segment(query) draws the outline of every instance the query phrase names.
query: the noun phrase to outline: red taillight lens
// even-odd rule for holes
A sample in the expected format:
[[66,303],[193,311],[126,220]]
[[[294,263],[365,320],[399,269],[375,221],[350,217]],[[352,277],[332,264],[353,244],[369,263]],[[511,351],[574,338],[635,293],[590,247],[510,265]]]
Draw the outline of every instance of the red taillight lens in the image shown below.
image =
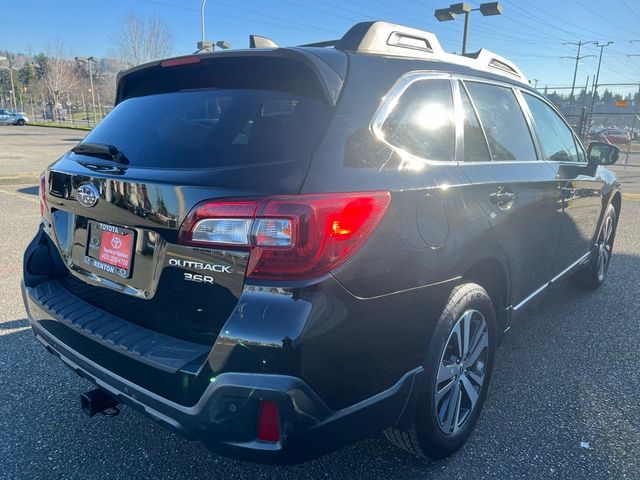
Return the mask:
[[320,276],[329,272],[342,264],[362,246],[383,218],[391,199],[390,192],[365,192],[357,193],[315,194],[268,197],[260,200],[208,201],[195,207],[183,224],[179,238],[180,243],[201,246],[243,247],[251,250],[247,274],[250,278],[275,280],[284,279],[305,279]]
[[44,174],[40,175],[39,192],[39,199],[40,213],[41,217],[44,217],[44,213],[46,208],[46,178]]
[[280,441],[281,436],[280,431],[279,413],[277,404],[271,401],[263,400],[260,403],[257,428],[256,440],[273,443]]

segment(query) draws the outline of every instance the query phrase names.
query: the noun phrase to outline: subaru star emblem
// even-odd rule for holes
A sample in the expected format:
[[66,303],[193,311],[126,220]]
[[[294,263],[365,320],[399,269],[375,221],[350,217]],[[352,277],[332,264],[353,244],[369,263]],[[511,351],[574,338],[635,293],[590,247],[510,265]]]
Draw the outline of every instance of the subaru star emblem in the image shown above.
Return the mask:
[[80,186],[77,191],[76,198],[81,205],[85,207],[93,207],[97,202],[99,198],[99,193],[97,189],[93,184],[88,183]]

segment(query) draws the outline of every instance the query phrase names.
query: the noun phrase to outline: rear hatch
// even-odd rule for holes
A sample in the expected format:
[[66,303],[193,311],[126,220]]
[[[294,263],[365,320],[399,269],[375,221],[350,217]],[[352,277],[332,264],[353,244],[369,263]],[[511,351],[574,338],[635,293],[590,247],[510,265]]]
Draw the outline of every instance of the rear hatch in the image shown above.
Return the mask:
[[295,194],[300,191],[314,148],[325,130],[333,110],[335,86],[327,90],[327,84],[301,52],[293,54],[275,50],[254,55],[189,57],[151,65],[120,78],[117,106],[75,149],[50,167],[46,176],[46,219],[50,221],[53,238],[70,273],[62,280],[67,289],[96,307],[157,332],[210,345],[236,305],[244,284],[248,251],[231,243],[228,248],[187,245],[179,241],[181,227],[195,206],[209,199]]

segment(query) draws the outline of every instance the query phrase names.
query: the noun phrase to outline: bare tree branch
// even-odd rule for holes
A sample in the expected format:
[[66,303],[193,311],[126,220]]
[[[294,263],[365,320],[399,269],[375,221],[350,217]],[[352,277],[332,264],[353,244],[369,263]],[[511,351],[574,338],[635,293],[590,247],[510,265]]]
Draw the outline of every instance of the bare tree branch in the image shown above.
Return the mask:
[[66,54],[64,46],[61,44],[47,45],[46,54],[46,60],[42,80],[44,89],[53,105],[53,113],[57,116],[58,105],[62,102],[65,94],[73,90],[80,83],[75,64]]
[[111,41],[118,53],[120,60],[131,66],[138,65],[170,56],[174,48],[175,40],[169,26],[157,17],[141,18],[132,13],[128,13],[121,21],[117,29],[111,37]]

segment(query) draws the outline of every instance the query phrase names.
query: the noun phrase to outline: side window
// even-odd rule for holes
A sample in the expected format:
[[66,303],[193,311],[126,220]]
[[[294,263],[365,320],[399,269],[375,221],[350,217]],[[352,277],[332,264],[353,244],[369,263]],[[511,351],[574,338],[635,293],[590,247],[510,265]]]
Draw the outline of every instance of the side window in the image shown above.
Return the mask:
[[575,143],[576,145],[578,156],[578,161],[586,163],[587,161],[587,157],[586,152],[583,147],[577,139],[578,138],[574,138]]
[[554,110],[544,102],[535,96],[527,94],[523,92],[525,100],[531,112],[538,135],[542,150],[546,158],[551,161],[572,162],[580,162],[574,136],[571,130],[562,120]]
[[464,82],[476,107],[486,134],[492,159],[498,161],[528,161],[537,159],[531,135],[520,107],[512,90],[508,88],[484,83],[472,82]]
[[429,160],[454,161],[455,132],[454,125],[453,101],[450,81],[445,79],[426,79],[417,81],[409,86],[402,94],[395,107],[383,121],[380,130],[386,142],[418,157]]
[[464,162],[492,161],[483,131],[469,98],[461,82],[459,82],[461,99],[464,119]]

